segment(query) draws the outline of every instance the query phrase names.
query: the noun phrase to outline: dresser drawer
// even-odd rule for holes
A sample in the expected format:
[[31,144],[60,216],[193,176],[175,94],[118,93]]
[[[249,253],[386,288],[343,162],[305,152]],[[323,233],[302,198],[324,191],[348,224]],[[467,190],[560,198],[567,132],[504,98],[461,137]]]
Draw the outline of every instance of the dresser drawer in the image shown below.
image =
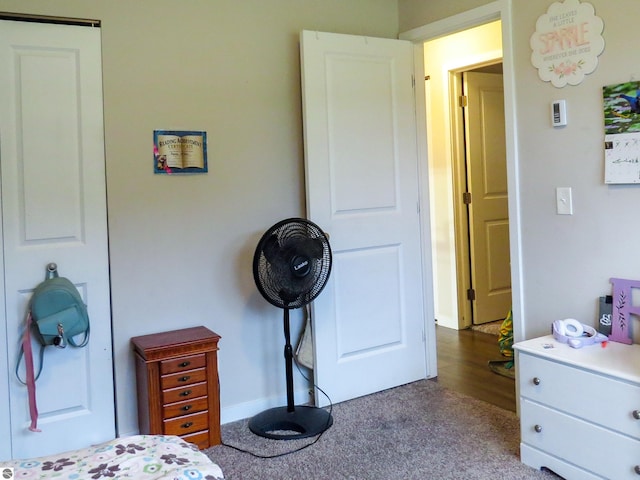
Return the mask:
[[162,390],[205,381],[206,379],[206,368],[201,368],[199,369],[186,371],[162,376],[161,379],[161,386]]
[[208,429],[203,431],[197,432],[192,434],[182,435],[181,438],[186,441],[195,444],[200,449],[205,449],[210,446],[209,437],[209,433]]
[[163,418],[173,418],[182,415],[195,413],[207,410],[208,405],[208,401],[207,397],[193,398],[195,399],[165,405],[163,409]]
[[518,379],[520,396],[527,398],[603,426],[640,439],[640,420],[634,418],[634,411],[640,412],[640,387],[629,383],[570,366],[525,353],[519,352],[517,361],[518,367]]
[[640,441],[606,429],[525,399],[520,403],[521,435],[523,443],[606,478],[620,480],[629,479],[637,480],[638,476],[633,469],[640,464]]
[[189,399],[206,396],[208,387],[206,382],[200,383],[162,391],[163,404],[165,405]]
[[168,360],[164,360],[160,362],[160,373],[163,375],[168,374],[205,367],[206,365],[206,358],[205,354],[199,354],[197,355],[189,356]]
[[167,435],[184,435],[208,429],[208,412],[204,412],[188,415],[164,421],[164,433]]

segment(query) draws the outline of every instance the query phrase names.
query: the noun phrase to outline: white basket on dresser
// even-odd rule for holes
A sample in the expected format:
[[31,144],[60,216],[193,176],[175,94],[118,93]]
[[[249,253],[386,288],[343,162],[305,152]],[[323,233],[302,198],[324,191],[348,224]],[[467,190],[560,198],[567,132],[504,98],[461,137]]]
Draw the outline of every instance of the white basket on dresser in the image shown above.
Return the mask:
[[517,373],[517,392],[521,431],[521,462],[536,468],[546,467],[569,480],[602,479],[640,479],[640,345],[626,345],[608,341],[604,347],[598,344],[576,349],[560,343],[550,335],[514,344]]

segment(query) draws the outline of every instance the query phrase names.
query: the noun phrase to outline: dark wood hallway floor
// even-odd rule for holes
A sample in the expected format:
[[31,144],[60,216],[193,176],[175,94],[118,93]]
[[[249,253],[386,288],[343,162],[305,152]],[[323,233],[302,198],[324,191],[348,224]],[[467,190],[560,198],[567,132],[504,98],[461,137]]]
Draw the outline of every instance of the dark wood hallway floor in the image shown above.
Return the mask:
[[496,405],[507,410],[516,411],[515,386],[515,380],[497,374],[491,371],[488,366],[488,360],[506,360],[500,353],[497,341],[497,336],[468,329],[459,331],[443,327],[436,326],[438,373],[437,382],[445,387]]

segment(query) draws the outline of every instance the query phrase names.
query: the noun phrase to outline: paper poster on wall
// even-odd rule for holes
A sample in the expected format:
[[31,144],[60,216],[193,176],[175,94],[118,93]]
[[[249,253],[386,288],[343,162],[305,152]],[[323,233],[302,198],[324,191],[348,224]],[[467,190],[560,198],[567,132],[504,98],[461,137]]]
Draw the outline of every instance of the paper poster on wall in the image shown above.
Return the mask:
[[605,43],[602,34],[604,27],[603,21],[595,15],[594,9],[591,4],[577,0],[565,0],[561,2],[555,2],[548,8],[547,13],[539,17],[536,23],[536,30],[530,38],[530,46],[532,50],[531,59],[532,65],[538,69],[539,77],[544,81],[550,82],[556,87],[561,88],[567,85],[578,85],[584,80],[584,76],[591,73],[596,69],[598,62],[598,56],[603,52]]
[[627,82],[603,87],[604,128],[605,132],[605,184],[627,184],[640,183],[640,82]]
[[207,160],[207,147],[206,132],[199,131],[154,130],[154,173],[161,174],[184,174],[205,173],[208,171]]

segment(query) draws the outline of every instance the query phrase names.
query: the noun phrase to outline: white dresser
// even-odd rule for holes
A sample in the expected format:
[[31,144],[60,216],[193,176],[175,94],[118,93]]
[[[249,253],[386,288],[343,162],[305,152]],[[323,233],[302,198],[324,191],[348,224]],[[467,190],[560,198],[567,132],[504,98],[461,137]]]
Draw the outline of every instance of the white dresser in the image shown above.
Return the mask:
[[629,479],[640,480],[640,345],[625,345],[609,341],[604,348],[598,344],[576,349],[560,343],[550,335],[514,344],[517,373],[517,387],[521,432],[521,462],[536,468],[546,467],[568,480],[605,479],[618,480]]

